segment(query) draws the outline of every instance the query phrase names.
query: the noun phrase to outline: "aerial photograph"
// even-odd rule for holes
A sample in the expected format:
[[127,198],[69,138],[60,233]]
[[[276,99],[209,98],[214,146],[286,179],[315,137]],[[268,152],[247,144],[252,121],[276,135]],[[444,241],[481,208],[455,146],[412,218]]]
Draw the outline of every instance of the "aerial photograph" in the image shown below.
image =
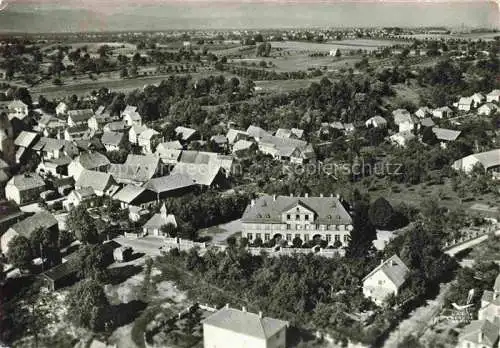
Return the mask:
[[0,348],[500,348],[500,0],[0,0]]

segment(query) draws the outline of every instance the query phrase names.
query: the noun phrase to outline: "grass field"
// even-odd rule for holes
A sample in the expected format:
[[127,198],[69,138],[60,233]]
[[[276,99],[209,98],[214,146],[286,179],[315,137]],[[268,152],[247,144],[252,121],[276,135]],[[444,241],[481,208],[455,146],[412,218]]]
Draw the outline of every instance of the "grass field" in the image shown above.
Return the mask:
[[287,92],[295,90],[302,88],[308,88],[312,82],[319,82],[321,78],[314,78],[316,79],[292,80],[282,80],[260,81],[255,81],[255,85],[257,89],[263,92]]

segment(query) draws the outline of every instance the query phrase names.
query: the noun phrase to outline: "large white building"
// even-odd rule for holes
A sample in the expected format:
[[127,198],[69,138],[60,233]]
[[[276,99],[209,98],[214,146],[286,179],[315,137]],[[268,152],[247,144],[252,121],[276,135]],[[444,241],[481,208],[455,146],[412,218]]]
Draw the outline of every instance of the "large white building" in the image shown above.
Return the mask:
[[233,309],[226,306],[203,321],[204,348],[286,348],[286,331],[288,322],[268,317],[264,317],[261,312],[258,314],[247,312],[245,308],[241,310]]
[[299,238],[304,242],[312,240],[325,240],[332,245],[339,241],[344,247],[348,243],[352,226],[352,218],[338,197],[310,197],[279,196],[264,196],[252,201],[245,211],[242,218],[243,231],[242,236],[247,238],[251,242],[258,238],[265,242],[272,239],[286,240],[290,245],[295,238]]
[[500,177],[500,149],[495,149],[489,151],[473,154],[460,159],[454,162],[452,166],[455,170],[462,171],[466,173],[470,173],[474,167],[479,164],[483,166],[485,170],[491,172],[494,177]]

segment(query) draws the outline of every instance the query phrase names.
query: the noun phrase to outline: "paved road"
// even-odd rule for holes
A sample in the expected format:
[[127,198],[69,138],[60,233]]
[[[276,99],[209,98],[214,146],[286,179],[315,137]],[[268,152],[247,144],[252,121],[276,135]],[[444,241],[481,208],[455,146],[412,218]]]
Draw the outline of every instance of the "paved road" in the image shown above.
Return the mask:
[[[463,251],[483,242],[487,240],[488,239],[488,235],[485,235],[481,236],[466,242],[458,245],[444,252],[450,256],[454,256],[462,251]],[[500,236],[500,229],[495,231],[495,236]]]

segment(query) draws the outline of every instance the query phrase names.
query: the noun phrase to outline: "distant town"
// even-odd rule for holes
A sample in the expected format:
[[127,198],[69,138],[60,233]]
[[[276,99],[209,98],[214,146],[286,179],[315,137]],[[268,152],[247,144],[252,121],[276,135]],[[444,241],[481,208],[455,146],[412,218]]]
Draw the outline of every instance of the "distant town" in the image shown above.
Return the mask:
[[187,31],[44,34],[1,34],[0,44],[0,342],[7,347],[146,348],[261,348],[393,347],[491,348],[500,346],[500,35],[494,30],[385,28]]

